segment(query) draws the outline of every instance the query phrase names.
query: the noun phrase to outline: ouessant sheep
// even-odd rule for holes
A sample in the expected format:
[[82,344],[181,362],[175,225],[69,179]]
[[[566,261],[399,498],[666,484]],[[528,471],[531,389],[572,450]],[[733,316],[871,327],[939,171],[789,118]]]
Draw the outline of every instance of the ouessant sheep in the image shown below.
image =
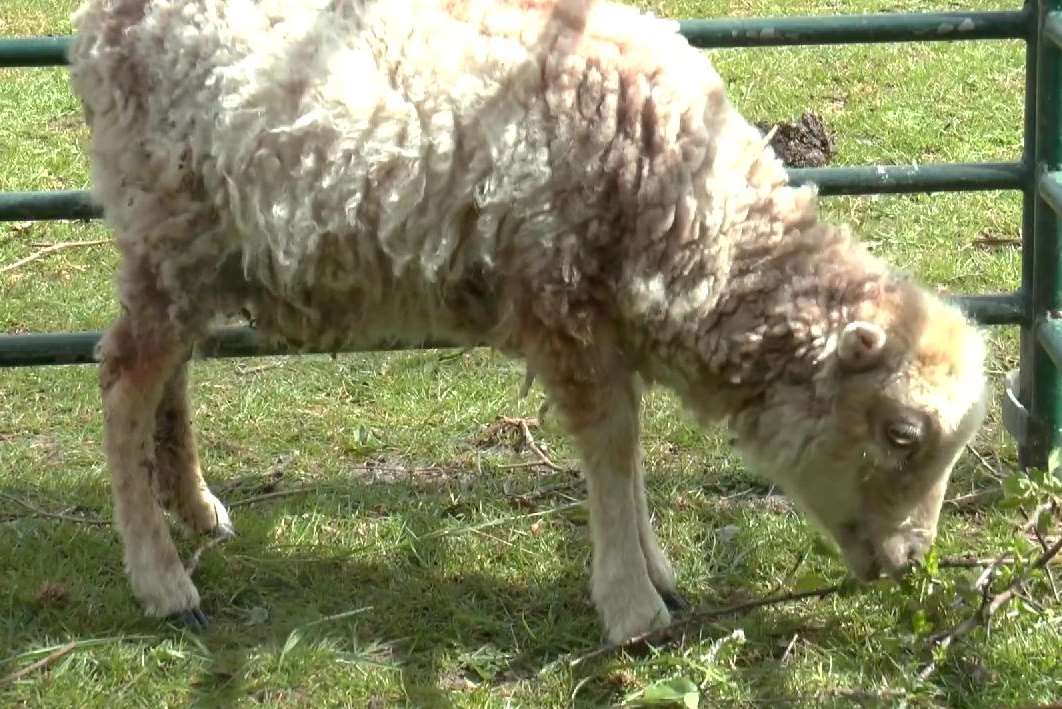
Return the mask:
[[639,399],[644,385],[669,386],[704,423],[727,420],[750,466],[781,486],[839,545],[852,572],[863,579],[899,574],[933,542],[950,469],[980,423],[985,405],[984,340],[959,310],[887,267],[841,228],[818,219],[815,189],[788,187],[782,165],[759,132],[734,109],[707,57],[677,34],[677,25],[615,3],[566,0],[88,0],[76,14],[71,76],[91,130],[94,193],[123,253],[118,285],[123,311],[97,349],[116,517],[133,592],[149,614],[205,625],[199,594],[174,549],[163,508],[197,532],[231,535],[230,518],[199,472],[186,389],[186,360],[219,315],[249,313],[262,336],[327,351],[384,341],[484,343],[527,361],[579,447],[589,490],[593,597],[609,640],[616,642],[667,623],[678,600],[674,573],[652,530],[639,459]]

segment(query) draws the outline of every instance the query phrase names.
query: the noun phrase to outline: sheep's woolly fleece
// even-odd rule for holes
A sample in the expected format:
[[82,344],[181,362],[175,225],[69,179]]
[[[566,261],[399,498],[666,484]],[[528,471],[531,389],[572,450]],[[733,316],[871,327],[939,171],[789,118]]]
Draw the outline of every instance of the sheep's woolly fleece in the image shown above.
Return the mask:
[[585,342],[604,313],[639,370],[683,390],[707,376],[725,386],[753,390],[778,377],[807,379],[835,344],[838,328],[854,317],[880,320],[881,303],[917,300],[915,292],[852,241],[846,231],[817,222],[814,190],[787,187],[785,172],[759,131],[737,114],[709,60],[677,34],[677,25],[623,6],[579,0],[307,0],[95,0],[79,11],[71,74],[93,130],[94,188],[124,252],[123,303],[136,308],[146,282],[161,293],[171,319],[190,336],[200,334],[218,311],[250,311],[260,329],[300,344],[333,349],[358,342],[358,337],[482,341],[516,353],[528,349],[528,337]]

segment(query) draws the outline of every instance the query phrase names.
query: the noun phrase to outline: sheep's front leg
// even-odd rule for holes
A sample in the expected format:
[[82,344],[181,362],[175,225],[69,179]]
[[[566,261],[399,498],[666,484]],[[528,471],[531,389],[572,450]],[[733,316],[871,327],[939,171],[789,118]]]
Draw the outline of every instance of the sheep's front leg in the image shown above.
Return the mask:
[[608,641],[616,643],[671,623],[667,606],[651,580],[641,537],[640,522],[642,515],[637,491],[641,487],[639,452],[638,396],[634,383],[612,380],[607,399],[597,410],[601,413],[593,420],[583,422],[576,434],[582,453],[589,494],[590,522],[593,548],[592,597],[602,617]]
[[157,412],[166,383],[180,364],[182,351],[164,336],[154,331],[152,322],[135,323],[127,316],[118,321],[106,334],[100,346],[100,383],[104,409],[104,443],[111,474],[115,522],[123,543],[125,565],[134,594],[150,616],[177,616],[193,628],[205,627],[206,620],[199,608],[199,594],[181,562],[152,486],[158,467],[154,437]]
[[233,537],[235,532],[225,507],[213,494],[202,477],[192,428],[187,390],[188,364],[183,362],[167,383],[156,416],[155,442],[156,448],[156,480],[160,502],[168,509],[174,511],[188,528],[197,533],[210,533],[223,538]]

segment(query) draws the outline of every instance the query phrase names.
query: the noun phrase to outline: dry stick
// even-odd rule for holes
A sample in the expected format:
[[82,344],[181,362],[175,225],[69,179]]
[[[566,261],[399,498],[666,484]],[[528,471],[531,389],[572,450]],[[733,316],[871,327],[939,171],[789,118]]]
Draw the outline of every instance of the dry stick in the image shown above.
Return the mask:
[[[1054,513],[1054,504],[1053,501],[1037,507],[1032,516],[1027,516],[1027,521],[1026,528],[1030,528],[1041,548],[1046,553],[1048,550],[1048,545],[1039,530],[1037,522],[1039,518],[1043,513],[1044,506],[1048,505],[1050,510]],[[1046,574],[1054,599],[1059,602],[1059,592],[1054,580],[1053,575],[1049,569]],[[1024,515],[1025,513],[1023,506],[1021,510]]]
[[71,652],[77,647],[77,641],[71,641],[39,660],[31,664],[0,679],[0,685],[12,683],[40,669],[47,667]]
[[229,537],[219,535],[213,537],[197,548],[193,554],[185,564],[186,573],[191,576],[198,566],[202,554],[217,545],[227,540]]
[[990,464],[984,456],[971,445],[968,444],[966,447],[969,452],[974,455],[983,467],[990,472],[993,478],[998,480],[1001,476],[1000,472],[995,467]]
[[938,568],[978,568],[994,566],[1011,566],[1015,563],[1013,559],[1009,559],[1004,556],[993,559],[987,558],[943,558],[938,561]]
[[[1046,566],[1062,549],[1062,536],[1039,557],[1024,573],[1012,580],[1006,589],[984,600],[976,613],[961,623],[946,631],[934,635],[931,639],[931,646],[945,649],[956,641],[979,627],[986,626],[994,614],[1020,593],[1019,587],[1030,578],[1032,574]],[[932,674],[936,667],[935,661],[931,661],[919,674],[920,679],[925,680]]]
[[565,469],[553,462],[541,449],[537,444],[530,430],[527,419],[516,419],[507,417],[503,417],[503,421],[510,425],[517,425],[520,429],[526,445],[532,450],[544,465],[555,471],[564,472]]
[[37,516],[62,520],[77,523],[98,526],[109,526],[110,522],[101,518],[85,517],[80,517],[59,513],[49,512],[38,508],[25,501],[5,493],[0,493],[0,497],[13,502],[21,506]]
[[976,507],[984,503],[992,502],[1003,497],[1003,490],[997,487],[956,497],[945,500],[945,504],[951,505],[958,509],[964,509]]
[[573,668],[583,663],[626,648],[644,643],[650,643],[673,640],[672,636],[675,631],[719,617],[741,613],[767,606],[810,598],[822,598],[838,592],[842,587],[841,583],[831,586],[802,592],[790,593],[737,604],[725,607],[695,612],[686,617],[663,628],[645,633],[618,644],[602,646],[569,661],[568,666]]
[[228,509],[252,504],[266,500],[302,494],[323,489],[321,485],[309,485],[300,487],[252,496],[234,501],[227,504]]
[[0,268],[0,274],[15,270],[21,267],[58,251],[76,247],[85,247],[102,245],[111,243],[111,240],[98,240],[96,241],[79,241],[58,243],[38,251],[31,255]]

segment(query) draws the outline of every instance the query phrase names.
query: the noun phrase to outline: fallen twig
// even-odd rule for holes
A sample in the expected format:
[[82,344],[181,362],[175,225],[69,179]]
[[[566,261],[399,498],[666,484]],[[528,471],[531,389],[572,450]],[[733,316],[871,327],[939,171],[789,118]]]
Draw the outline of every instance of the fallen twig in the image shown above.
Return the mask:
[[260,494],[244,498],[227,503],[229,509],[252,504],[266,500],[308,493],[322,490],[323,486],[319,484],[315,485],[309,485],[283,490]]
[[[622,643],[602,646],[569,660],[568,667],[572,668],[591,660],[596,659],[616,651],[647,643],[657,643],[673,641],[675,631],[719,617],[743,613],[763,607],[811,598],[822,598],[841,591],[842,583],[836,585],[800,592],[777,595],[724,607],[697,611],[665,627],[632,638]],[[551,663],[544,671],[556,663]]]
[[1010,566],[1015,564],[1014,560],[1006,557],[998,557],[994,559],[990,558],[944,558],[939,560],[937,564],[939,568],[978,568],[994,566]]
[[217,545],[227,540],[229,537],[218,535],[207,540],[206,542],[199,546],[185,564],[185,568],[188,575],[191,576],[198,566],[202,554]]
[[92,241],[77,241],[57,243],[42,249],[26,257],[0,268],[0,274],[12,271],[61,250],[78,247],[86,247],[97,246],[112,243],[112,240],[96,240]]
[[[986,627],[995,613],[1020,593],[1020,587],[1037,571],[1047,566],[1062,549],[1062,536],[1054,544],[1049,547],[1020,575],[1012,580],[1004,590],[991,596],[986,593],[977,611],[967,619],[947,630],[933,635],[930,640],[931,647],[945,649],[956,641],[980,627]],[[919,674],[920,679],[926,680],[935,670],[936,666],[935,661],[931,661]],[[995,567],[990,567],[978,580],[977,584],[985,584],[990,576],[989,571]]]
[[248,367],[239,364],[236,368],[236,374],[239,376],[246,376],[259,373],[273,369],[284,367],[285,362],[274,362]]
[[972,445],[968,444],[966,448],[991,475],[994,479],[999,479],[1003,476],[996,467],[990,464],[986,458]]
[[[552,461],[546,453],[539,447],[530,430],[529,419],[521,418],[502,417],[502,422],[509,425],[518,427],[522,434],[525,443],[532,452],[538,457],[542,464],[557,472],[564,472],[565,469]],[[538,423],[533,418],[530,422]]]
[[78,643],[75,641],[71,641],[37,661],[0,679],[0,685],[12,683],[18,680],[52,664],[76,649]]
[[57,519],[70,522],[98,526],[109,526],[111,521],[96,517],[82,517],[42,510],[25,501],[5,493],[0,493],[0,497],[15,503],[28,510],[35,516]]
[[993,488],[951,498],[945,500],[945,504],[949,505],[961,510],[971,508],[980,507],[984,504],[989,504],[1003,498],[1003,492],[1001,487],[993,487]]

